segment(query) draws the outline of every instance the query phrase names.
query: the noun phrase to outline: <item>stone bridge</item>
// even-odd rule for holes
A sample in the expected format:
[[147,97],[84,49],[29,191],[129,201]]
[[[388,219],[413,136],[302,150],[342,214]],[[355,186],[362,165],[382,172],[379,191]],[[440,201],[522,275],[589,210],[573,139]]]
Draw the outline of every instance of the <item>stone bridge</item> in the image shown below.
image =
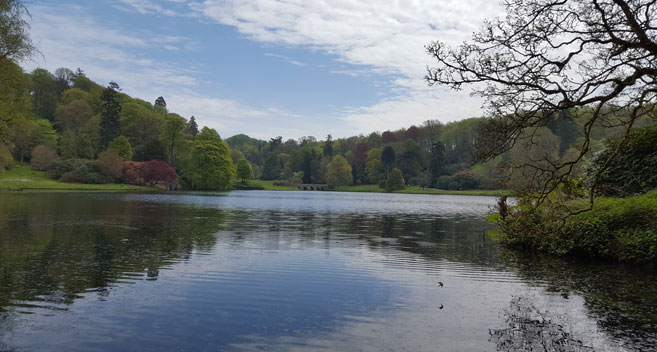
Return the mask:
[[300,190],[323,191],[328,190],[328,185],[326,184],[301,184],[296,187]]

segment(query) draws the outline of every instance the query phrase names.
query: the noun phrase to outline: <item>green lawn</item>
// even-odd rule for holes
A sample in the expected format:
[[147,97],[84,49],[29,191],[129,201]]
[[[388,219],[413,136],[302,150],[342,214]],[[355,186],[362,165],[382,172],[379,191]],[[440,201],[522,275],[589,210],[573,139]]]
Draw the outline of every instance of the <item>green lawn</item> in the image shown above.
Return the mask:
[[[434,189],[428,188],[422,189],[418,186],[412,186],[400,191],[396,191],[393,193],[413,194],[466,195],[495,196],[507,195],[511,192],[507,190],[478,190],[456,191]],[[337,187],[332,191],[349,192],[359,192],[382,193],[386,191],[380,188],[376,185],[359,185],[355,186],[349,186]],[[266,190],[287,191],[298,189],[294,187],[280,186],[273,186],[274,181],[252,180],[248,183],[262,186]]]
[[265,190],[283,191],[287,191],[296,190],[296,188],[295,187],[283,186],[274,186],[273,183],[275,181],[259,180],[249,180],[248,183],[250,185],[257,185],[261,186]]
[[[448,195],[468,195],[491,196],[495,196],[508,195],[510,192],[506,190],[467,190],[463,191],[449,190],[445,190],[429,188],[422,189],[420,186],[411,186],[401,190],[395,191],[392,193],[413,194],[425,194]],[[348,186],[336,187],[333,191],[356,192],[366,192],[385,193],[384,189],[380,188],[376,185],[359,185],[355,186]]]
[[78,190],[101,191],[132,191],[136,190],[145,191],[150,191],[155,190],[157,188],[128,185],[122,186],[118,184],[88,184],[60,182],[46,177],[44,172],[40,171],[33,171],[28,164],[22,164],[16,163],[12,169],[4,172],[0,177],[0,191],[13,190]]

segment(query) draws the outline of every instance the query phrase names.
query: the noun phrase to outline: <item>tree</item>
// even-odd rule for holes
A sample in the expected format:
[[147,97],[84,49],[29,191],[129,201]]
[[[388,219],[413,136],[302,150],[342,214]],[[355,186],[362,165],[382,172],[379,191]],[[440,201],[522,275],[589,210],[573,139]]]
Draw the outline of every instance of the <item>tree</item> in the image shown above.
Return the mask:
[[204,127],[194,141],[192,150],[190,152],[183,176],[187,179],[191,187],[195,189],[218,190],[225,190],[230,188],[233,182],[235,175],[235,171],[230,155],[230,151],[228,145],[223,141],[215,130]]
[[45,69],[37,68],[30,75],[31,81],[30,92],[32,96],[32,100],[35,114],[40,117],[53,121],[55,117],[55,111],[57,107],[57,102],[59,98],[59,94],[54,76]]
[[198,125],[196,121],[194,116],[192,116],[189,121],[188,124],[187,128],[185,129],[185,133],[189,134],[193,137],[192,140],[198,133]]
[[162,107],[166,109],[167,104],[166,103],[165,99],[161,96],[160,96],[155,100],[154,105],[155,106],[157,106]]
[[407,129],[404,133],[403,141],[404,140],[405,141],[410,139],[416,141],[417,143],[420,139],[420,132],[419,128],[413,125]]
[[57,155],[55,150],[49,146],[45,145],[36,146],[32,152],[31,165],[31,169],[39,171],[44,171],[50,168],[54,161],[57,160]]
[[253,171],[251,167],[246,159],[241,159],[237,162],[236,169],[237,173],[237,177],[241,178],[243,184],[245,184],[247,179],[248,180],[253,179]]
[[389,174],[386,180],[385,188],[386,192],[391,192],[397,190],[402,190],[405,188],[404,179],[402,171],[398,168],[394,168]]
[[13,123],[10,129],[10,140],[14,146],[14,151],[21,163],[24,162],[25,155],[29,157],[32,150],[37,144],[38,127],[35,121],[25,119],[21,119]]
[[121,158],[117,152],[113,150],[108,150],[99,154],[97,161],[98,167],[104,175],[114,180],[120,179],[122,172],[122,162]]
[[67,89],[72,87],[75,80],[75,73],[67,68],[61,67],[55,70],[55,76],[57,88],[58,93],[60,94]]
[[70,139],[71,151],[73,157],[79,157],[82,148],[84,136],[83,130],[88,121],[92,118],[93,112],[90,106],[85,102],[81,100],[76,100],[68,104],[57,107],[55,114],[55,119],[58,129],[63,132],[71,132],[66,135]]
[[162,133],[165,122],[165,117],[152,110],[152,104],[145,101],[134,99],[123,104],[120,114],[120,124],[122,135],[127,137],[134,149],[133,160],[140,161],[146,161],[155,159],[160,160],[167,160],[166,152],[160,141],[160,137]]
[[430,151],[435,143],[439,142],[440,136],[445,126],[441,122],[437,120],[428,120],[424,122],[421,132],[421,144],[425,149]]
[[381,160],[382,153],[383,149],[379,148],[373,148],[367,152],[367,161],[365,165],[365,170],[367,177],[371,183],[380,184],[385,180],[385,176],[386,170]]
[[330,187],[351,185],[353,182],[352,169],[344,157],[340,155],[336,155],[331,162],[327,165],[326,181]]
[[431,160],[429,168],[431,179],[432,186],[439,177],[444,174],[445,160],[445,147],[439,140],[432,145],[431,152]]
[[382,138],[380,134],[376,132],[372,132],[367,138],[367,141],[371,148],[377,148],[381,146],[382,144]]
[[485,98],[490,117],[480,130],[474,155],[477,160],[489,160],[509,150],[523,137],[533,143],[533,132],[558,116],[555,112],[571,109],[587,110],[587,115],[583,116],[582,139],[578,157],[564,161],[546,160],[538,165],[530,161],[527,166],[533,169],[532,178],[543,178],[538,204],[562,185],[568,184],[572,173],[591,147],[591,131],[595,125],[615,124],[624,127],[621,142],[591,178],[590,189],[590,204],[600,176],[622,148],[635,122],[646,116],[654,116],[657,97],[657,69],[654,65],[657,54],[657,34],[653,26],[657,11],[652,1],[630,0],[565,1],[547,0],[509,0],[504,3],[507,15],[486,22],[483,29],[474,35],[472,42],[451,49],[441,42],[433,42],[426,48],[438,65],[428,69],[426,79],[430,85],[444,84],[458,90],[464,85],[471,85],[474,94]]
[[10,152],[12,148],[9,138],[9,129],[12,124],[25,118],[29,115],[30,105],[29,82],[26,76],[20,67],[10,60],[6,58],[0,58],[0,172],[11,166],[13,159]]
[[388,144],[393,143],[397,141],[397,137],[394,132],[389,131],[385,131],[381,136],[381,142],[384,144]]
[[370,145],[366,142],[362,142],[357,144],[355,148],[353,149],[352,154],[353,171],[356,175],[356,178],[360,178],[360,176],[365,176],[365,165],[367,161],[367,153],[370,149]]
[[25,19],[29,14],[22,0],[0,0],[0,59],[12,59],[18,61],[30,55],[35,49],[31,41],[28,33],[29,25]]
[[312,163],[314,158],[315,160],[315,156],[314,151],[310,152],[309,151],[305,151],[303,159],[302,168],[303,176],[302,181],[304,184],[308,184],[312,183]]
[[160,185],[170,190],[178,187],[178,176],[175,170],[164,161],[156,160],[151,160],[143,164],[142,171],[142,177],[146,184],[153,186],[154,185]]
[[269,142],[269,147],[270,151],[274,151],[278,146],[282,144],[282,136],[279,136],[275,138],[271,138]]
[[100,148],[105,149],[109,144],[109,143],[120,135],[120,130],[119,115],[121,111],[121,104],[119,98],[118,90],[121,90],[116,82],[110,82],[108,86],[103,91],[101,95],[102,107],[101,106],[100,141]]
[[[607,196],[626,196],[643,193],[657,188],[657,124],[633,130],[630,134],[624,146],[612,162],[608,164],[606,170],[600,174],[598,192]],[[596,174],[599,168],[603,167],[609,158],[608,154],[617,149],[620,138],[613,138],[606,141],[605,148],[592,159],[587,173]]]
[[261,178],[264,180],[275,180],[279,179],[281,172],[281,166],[279,160],[277,156],[272,154],[267,157],[264,164]]
[[160,140],[167,152],[169,165],[175,166],[177,155],[182,146],[184,139],[183,131],[187,127],[185,119],[176,114],[167,114],[167,118],[160,136]]
[[422,151],[418,143],[413,139],[407,139],[404,143],[402,147],[402,152],[399,157],[398,166],[403,173],[407,180],[418,175],[423,169]]
[[386,146],[385,148],[384,146],[381,156],[381,161],[386,168],[386,172],[394,165],[396,158],[396,157],[394,149],[390,146]]
[[323,156],[331,158],[333,155],[333,140],[331,134],[329,134],[326,139],[325,143],[323,147]]
[[117,152],[123,161],[127,161],[131,160],[133,152],[129,140],[124,136],[119,136],[112,140],[109,144],[107,150],[113,151]]

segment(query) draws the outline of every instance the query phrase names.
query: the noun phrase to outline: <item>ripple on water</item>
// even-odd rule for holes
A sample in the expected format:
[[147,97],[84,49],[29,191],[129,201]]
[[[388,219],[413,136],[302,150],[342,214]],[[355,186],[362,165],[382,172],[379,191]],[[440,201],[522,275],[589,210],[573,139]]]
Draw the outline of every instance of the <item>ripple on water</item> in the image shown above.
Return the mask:
[[[656,333],[654,274],[536,259],[503,258],[483,232],[491,227],[483,219],[495,201],[492,197],[425,196],[426,195],[350,194],[333,192],[232,192],[228,194],[65,194],[11,195],[0,199],[0,349],[88,351],[87,350],[492,350],[510,346],[522,350],[522,346],[537,346],[537,327],[544,326],[554,333],[553,346],[614,351],[616,350],[650,350]],[[521,346],[508,345],[510,340],[527,344]]]

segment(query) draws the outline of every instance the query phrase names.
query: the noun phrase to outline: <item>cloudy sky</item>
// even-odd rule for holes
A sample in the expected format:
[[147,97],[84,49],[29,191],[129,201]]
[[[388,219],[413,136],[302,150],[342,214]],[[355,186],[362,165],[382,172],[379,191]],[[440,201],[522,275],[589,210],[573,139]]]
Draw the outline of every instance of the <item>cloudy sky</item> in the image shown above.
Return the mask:
[[152,102],[160,95],[166,99],[169,110],[188,117],[195,115],[200,124],[216,128],[224,138],[241,132],[264,139],[279,135],[289,139],[309,135],[322,138],[329,133],[339,137],[405,127],[433,118],[446,122],[481,115],[481,101],[470,97],[468,91],[454,92],[444,87],[428,87],[423,79],[427,65],[433,64],[423,48],[433,40],[456,44],[468,40],[481,25],[484,18],[500,15],[500,9],[495,0],[123,0],[89,1],[42,0],[30,4],[32,39],[42,52],[22,65],[28,72],[39,66],[54,71],[57,67],[82,68],[90,78],[101,84],[116,81],[126,93]]

